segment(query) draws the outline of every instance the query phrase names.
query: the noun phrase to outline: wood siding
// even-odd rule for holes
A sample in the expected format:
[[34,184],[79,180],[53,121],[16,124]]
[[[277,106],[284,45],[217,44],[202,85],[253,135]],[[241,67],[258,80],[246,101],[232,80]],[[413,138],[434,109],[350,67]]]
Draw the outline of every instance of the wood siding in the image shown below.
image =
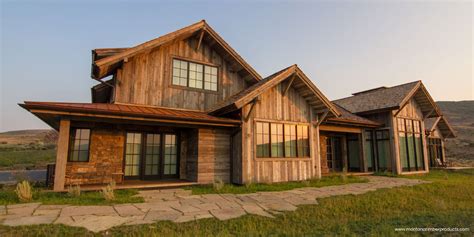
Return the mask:
[[[318,138],[316,128],[311,122],[315,122],[310,106],[304,98],[296,92],[292,86],[288,91],[286,95],[282,95],[288,82],[288,80],[279,84],[265,92],[259,98],[259,100],[252,109],[252,103],[245,105],[242,109],[243,122],[242,127],[242,161],[241,165],[242,169],[242,183],[255,182],[263,182],[267,183],[303,180],[318,176],[317,169],[316,157],[318,149],[314,147]],[[255,121],[262,121],[284,123],[298,123],[307,125],[309,129],[310,158],[256,158]]]
[[230,144],[230,130],[225,129],[203,128],[198,130],[198,138],[197,145],[198,149],[197,168],[197,183],[212,183],[217,180],[223,181],[226,183],[230,183],[230,170],[231,166],[230,161],[231,157]]
[[[190,38],[134,56],[124,63],[122,68],[117,71],[116,77],[117,81],[116,85],[115,98],[115,103],[138,104],[174,108],[198,110],[203,111],[207,110],[219,102],[247,87],[246,82],[237,73],[232,71],[228,62],[206,44],[202,43],[199,50],[196,50],[198,40],[194,38]],[[185,60],[190,60],[218,66],[218,92],[176,86],[172,85],[172,63],[173,57],[178,57]]]

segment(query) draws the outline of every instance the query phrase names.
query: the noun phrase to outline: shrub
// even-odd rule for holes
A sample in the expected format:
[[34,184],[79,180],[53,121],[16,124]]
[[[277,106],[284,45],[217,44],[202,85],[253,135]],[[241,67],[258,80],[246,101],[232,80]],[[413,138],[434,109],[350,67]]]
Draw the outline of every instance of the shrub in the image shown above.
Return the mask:
[[224,182],[220,179],[218,178],[217,177],[213,183],[213,186],[214,190],[218,191],[222,190],[224,186]]
[[303,180],[302,183],[304,186],[309,187],[311,184],[310,180]]
[[79,197],[81,194],[81,190],[79,185],[69,185],[68,190],[68,195],[71,197]]
[[114,192],[115,186],[115,181],[113,181],[106,186],[107,187],[102,188],[102,192],[101,192],[104,199],[108,201],[112,201],[115,200],[115,196]]
[[15,192],[17,195],[18,199],[22,202],[28,202],[32,200],[32,189],[28,181],[25,180],[17,184],[17,186]]

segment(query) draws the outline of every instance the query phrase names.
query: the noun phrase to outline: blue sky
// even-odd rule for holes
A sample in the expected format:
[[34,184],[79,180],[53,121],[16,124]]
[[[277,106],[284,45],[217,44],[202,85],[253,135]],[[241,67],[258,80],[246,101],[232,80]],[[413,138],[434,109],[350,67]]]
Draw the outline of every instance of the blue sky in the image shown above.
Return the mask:
[[348,96],[354,92],[384,85],[389,86],[422,79],[435,100],[474,100],[473,69],[473,7],[471,1],[337,1],[242,1],[238,2],[222,1],[115,1],[1,1],[1,62],[0,131],[48,127],[43,122],[16,105],[24,100],[90,102],[90,87],[97,83],[90,79],[91,49],[107,47],[130,47],[198,21],[204,19],[245,59],[264,77],[295,62],[331,100]]

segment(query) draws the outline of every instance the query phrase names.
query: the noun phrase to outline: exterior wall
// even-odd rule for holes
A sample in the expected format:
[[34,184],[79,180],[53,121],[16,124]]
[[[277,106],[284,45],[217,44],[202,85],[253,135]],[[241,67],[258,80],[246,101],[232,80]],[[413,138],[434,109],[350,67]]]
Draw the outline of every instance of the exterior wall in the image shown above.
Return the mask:
[[[162,46],[149,52],[143,53],[133,57],[123,64],[123,67],[117,71],[116,80],[115,102],[121,103],[138,104],[205,111],[213,106],[217,103],[247,87],[246,82],[237,73],[232,71],[228,62],[222,58],[219,54],[212,50],[206,43],[202,42],[200,49],[196,50],[198,40],[194,38],[190,38],[166,46]],[[183,59],[218,66],[218,92],[176,86],[171,83],[172,74],[172,62],[174,56]]]
[[326,144],[328,137],[325,135],[320,134],[320,139],[319,137],[320,143],[320,147],[321,165],[321,173],[324,175],[329,174],[329,169],[327,163],[327,148]]
[[[313,147],[319,143],[318,138],[317,127],[310,122],[316,122],[316,117],[312,113],[309,105],[304,98],[300,96],[294,88],[290,88],[285,96],[283,92],[288,82],[283,82],[265,92],[260,96],[260,100],[252,107],[252,103],[245,105],[242,109],[242,159],[241,166],[242,174],[241,183],[258,182],[282,182],[308,179],[314,177],[319,177],[319,157],[317,157],[320,148]],[[256,121],[278,122],[282,123],[286,122],[304,124],[309,126],[310,158],[256,158],[256,149],[255,126]]]
[[221,180],[226,183],[230,183],[231,156],[230,145],[230,130],[226,129],[204,128],[198,130],[198,139],[197,144],[198,150],[197,167],[197,183],[211,183],[217,180]]
[[119,183],[120,179],[120,175],[114,175],[114,173],[122,173],[124,145],[124,137],[122,131],[96,128],[91,130],[90,145],[89,162],[68,162],[66,166],[66,185],[73,184],[95,184],[108,183],[114,180]]
[[424,163],[425,171],[429,171],[429,166],[427,145],[426,136],[424,136],[425,126],[424,121],[424,117],[421,109],[413,97],[397,115],[393,117],[393,124],[392,128],[393,132],[392,136],[394,137],[393,148],[394,146],[394,163],[396,168],[395,173],[400,174],[402,173],[402,169],[401,164],[399,152],[398,129],[396,118],[404,118],[417,120],[421,121],[421,127],[420,129],[422,133],[421,135],[422,139],[423,155],[423,159]]

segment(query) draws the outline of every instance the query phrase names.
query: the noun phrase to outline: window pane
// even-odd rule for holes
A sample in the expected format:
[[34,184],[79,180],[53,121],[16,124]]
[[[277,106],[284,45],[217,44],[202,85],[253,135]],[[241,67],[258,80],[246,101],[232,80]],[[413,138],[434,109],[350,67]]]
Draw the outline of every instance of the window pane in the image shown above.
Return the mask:
[[400,159],[402,167],[402,170],[406,171],[407,169],[408,171],[408,161],[407,150],[407,146],[406,144],[407,140],[405,134],[405,133],[401,132],[403,133],[399,133],[399,147]]
[[257,140],[257,157],[269,157],[269,123],[264,123],[258,122],[256,123],[257,129],[257,134],[256,132]]
[[272,123],[271,126],[271,156],[274,157],[283,157],[283,125],[281,124],[276,124]]
[[70,145],[70,151],[68,159],[70,161],[88,161],[89,157],[90,135],[90,129],[72,129],[69,143]]
[[424,162],[422,146],[422,137],[419,135],[421,134],[416,134],[415,137],[415,145],[417,164],[417,170],[424,170]]

